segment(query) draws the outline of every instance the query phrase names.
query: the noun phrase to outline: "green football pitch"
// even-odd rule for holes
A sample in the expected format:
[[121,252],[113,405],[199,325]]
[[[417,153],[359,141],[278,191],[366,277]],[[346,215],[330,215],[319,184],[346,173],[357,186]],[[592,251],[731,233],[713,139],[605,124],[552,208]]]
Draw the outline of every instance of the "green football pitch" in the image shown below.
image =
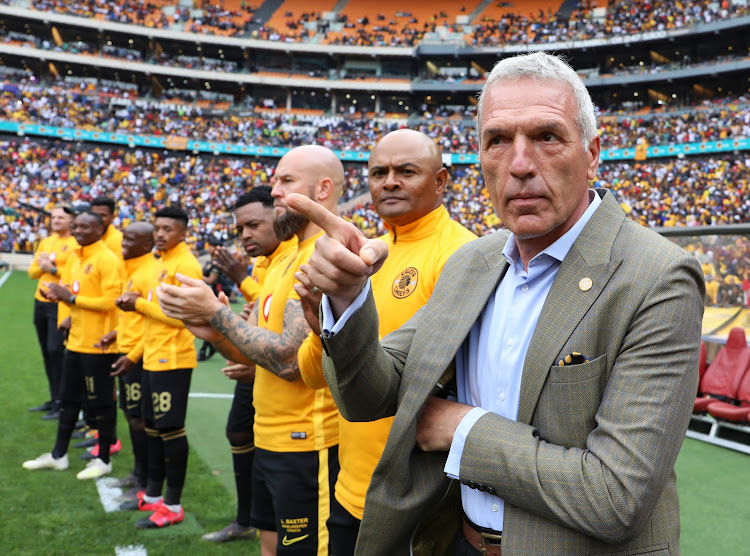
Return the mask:
[[[0,288],[0,399],[5,417],[0,452],[1,479],[0,484],[0,555],[112,555],[129,547],[140,547],[150,555],[259,554],[257,541],[241,541],[219,545],[200,540],[202,534],[222,527],[234,518],[235,500],[230,452],[223,433],[233,384],[220,373],[221,361],[216,357],[199,365],[193,375],[186,428],[191,448],[187,480],[183,498],[186,515],[184,523],[163,530],[139,531],[134,528],[137,512],[104,512],[95,483],[76,481],[75,474],[85,465],[78,457],[80,449],[70,448],[70,470],[60,472],[23,470],[20,463],[52,449],[57,421],[45,422],[26,409],[45,400],[45,379],[32,321],[34,283],[22,272],[13,272]],[[750,457],[687,438],[677,463],[678,486],[681,499],[682,532],[681,541],[682,553],[688,555],[725,555],[748,554],[748,525],[750,521]],[[131,469],[130,442],[122,416],[118,420],[119,435],[123,443],[123,453],[113,457],[114,476],[123,476]]]

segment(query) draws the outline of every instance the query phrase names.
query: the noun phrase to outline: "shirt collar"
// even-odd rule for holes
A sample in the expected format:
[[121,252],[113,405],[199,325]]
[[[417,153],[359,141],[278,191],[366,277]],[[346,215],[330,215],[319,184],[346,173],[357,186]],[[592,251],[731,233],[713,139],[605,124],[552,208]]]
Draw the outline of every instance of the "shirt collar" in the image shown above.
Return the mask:
[[[595,190],[589,189],[589,195],[594,197],[584,213],[574,225],[561,237],[533,258],[531,262],[543,255],[546,255],[560,261],[564,259],[585,226],[593,215],[597,208],[601,203],[601,199]],[[503,250],[503,254],[512,265],[516,264],[519,256],[514,234],[511,234]]]

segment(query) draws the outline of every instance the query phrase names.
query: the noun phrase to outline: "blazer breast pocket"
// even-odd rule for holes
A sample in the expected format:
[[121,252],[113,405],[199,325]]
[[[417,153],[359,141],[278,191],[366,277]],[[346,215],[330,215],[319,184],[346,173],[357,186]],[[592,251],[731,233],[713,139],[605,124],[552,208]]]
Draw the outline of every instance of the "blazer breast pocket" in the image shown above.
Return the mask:
[[606,369],[607,357],[605,354],[593,359],[580,364],[559,366],[555,365],[550,368],[549,378],[549,382],[554,383],[573,383],[586,381],[599,376]]
[[532,424],[538,428],[541,437],[550,442],[569,447],[584,447],[588,433],[596,427],[595,417],[602,399],[604,382],[602,378],[607,368],[607,354],[578,365],[552,366],[548,378],[540,394]]

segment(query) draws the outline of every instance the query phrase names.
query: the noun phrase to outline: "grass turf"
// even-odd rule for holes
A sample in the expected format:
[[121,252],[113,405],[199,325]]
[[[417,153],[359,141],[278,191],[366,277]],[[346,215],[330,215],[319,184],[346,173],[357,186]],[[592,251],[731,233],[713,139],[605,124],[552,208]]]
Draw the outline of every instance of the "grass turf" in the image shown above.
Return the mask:
[[[40,413],[28,413],[27,408],[47,400],[46,382],[32,321],[34,283],[21,272],[14,272],[0,290],[0,353],[3,359],[0,374],[0,402],[6,417],[0,453],[0,467],[3,471],[0,483],[0,530],[0,553],[18,555],[113,555],[117,546],[143,545],[151,556],[173,556],[180,553],[193,555],[260,554],[257,541],[239,541],[219,545],[201,540],[201,534],[222,528],[234,518],[235,503],[230,451],[223,433],[229,402],[221,399],[190,399],[187,429],[191,445],[188,472],[183,498],[186,515],[184,523],[161,530],[136,531],[133,523],[149,514],[137,512],[104,513],[94,481],[77,481],[75,474],[86,465],[78,457],[83,450],[70,447],[70,468],[65,471],[29,471],[22,468],[21,463],[51,449],[54,443],[57,421],[40,421]],[[232,392],[232,386],[218,371],[222,363],[215,358],[201,365],[194,373],[192,391]],[[118,418],[118,432],[123,445],[122,453],[113,457],[114,476],[125,476],[132,466],[129,435],[121,414]]]
[[[20,272],[14,272],[0,290],[0,352],[3,364],[0,373],[0,399],[6,418],[0,457],[3,479],[0,483],[0,524],[0,553],[19,555],[113,555],[116,546],[144,545],[150,556],[184,554],[260,554],[257,542],[240,541],[222,546],[200,540],[201,534],[224,527],[234,516],[235,502],[231,461],[224,431],[229,399],[191,398],[188,411],[187,428],[191,451],[183,503],[187,511],[184,523],[161,530],[137,531],[132,524],[143,515],[122,512],[104,513],[94,483],[77,481],[74,474],[85,465],[78,457],[80,450],[70,448],[71,469],[63,472],[23,470],[20,463],[51,449],[54,440],[56,421],[44,422],[26,409],[45,400],[46,384],[32,322],[33,282]],[[750,459],[745,455],[687,438],[676,465],[681,503],[682,533],[681,542],[682,554],[747,554],[746,531],[750,516]],[[191,392],[226,394],[232,392],[234,385],[220,374],[222,360],[216,356],[201,364],[193,374]],[[118,418],[119,434],[124,446],[123,453],[114,458],[115,476],[125,475],[131,467],[130,444],[124,421]]]

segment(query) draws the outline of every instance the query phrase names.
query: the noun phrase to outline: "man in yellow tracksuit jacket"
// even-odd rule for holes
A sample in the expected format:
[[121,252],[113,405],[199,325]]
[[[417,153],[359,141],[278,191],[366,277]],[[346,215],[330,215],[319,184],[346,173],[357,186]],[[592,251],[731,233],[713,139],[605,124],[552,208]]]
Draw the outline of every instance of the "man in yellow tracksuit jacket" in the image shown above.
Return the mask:
[[[240,197],[235,205],[235,220],[239,239],[247,255],[255,257],[251,275],[247,274],[247,264],[222,247],[217,247],[214,253],[214,264],[237,284],[246,300],[252,304],[256,301],[264,285],[268,267],[277,259],[296,246],[296,236],[289,240],[281,242],[273,232],[273,200],[270,186],[257,186]],[[204,540],[219,542],[255,538],[259,532],[250,525],[252,493],[252,472],[255,450],[253,430],[254,420],[253,393],[255,368],[237,364],[223,369],[227,377],[236,381],[233,399],[226,426],[226,435],[231,447],[237,499],[237,517],[223,529],[203,535]]]
[[287,206],[286,199],[290,193],[303,194],[334,215],[344,181],[343,166],[333,152],[319,145],[294,148],[280,159],[273,178],[274,228],[277,237],[283,241],[296,235],[299,242],[296,250],[288,252],[270,265],[253,317],[246,323],[220,303],[202,281],[185,279],[183,287],[161,286],[158,301],[167,314],[188,322],[200,336],[212,342],[220,353],[232,361],[257,365],[254,390],[256,454],[254,460],[251,524],[261,530],[261,554],[329,555],[329,541],[326,521],[330,512],[332,489],[338,470],[337,446],[338,442],[337,411],[328,390],[310,390],[299,378],[297,353],[309,330],[299,298],[293,288],[296,270],[307,261],[323,231],[305,217]]
[[[411,130],[397,130],[383,137],[375,146],[368,161],[369,185],[375,210],[384,219],[388,234],[382,237],[389,249],[388,259],[371,279],[371,287],[378,311],[381,337],[400,327],[427,302],[445,263],[455,250],[477,237],[451,218],[441,201],[449,177],[435,142],[425,135]],[[387,418],[371,422],[350,422],[340,417],[339,461],[341,466],[335,489],[335,501],[328,524],[334,556],[349,556],[353,554],[366,500],[366,493],[373,472],[383,452],[393,419]],[[298,358],[302,378],[312,388],[327,388],[322,368],[322,343],[318,334],[311,333],[299,351]],[[314,319],[311,323],[319,334],[319,323]],[[299,276],[301,282],[306,283],[305,276]]]
[[[120,311],[116,330],[105,335],[99,342],[104,347],[115,341],[120,355],[113,365],[113,375],[119,377],[119,396],[120,406],[128,422],[134,460],[134,470],[115,485],[124,488],[131,487],[119,499],[121,503],[120,509],[134,509],[137,505],[137,492],[145,490],[148,469],[147,450],[147,438],[142,408],[143,404],[142,393],[143,370],[142,361],[144,346],[143,338],[145,324],[143,316],[135,311]],[[158,274],[156,270],[156,259],[152,251],[154,245],[153,224],[145,222],[134,222],[123,231],[122,250],[126,274],[126,279],[123,285],[123,293],[134,292],[143,297],[147,296],[154,276]]]
[[[187,469],[188,442],[184,426],[192,371],[198,363],[193,334],[179,321],[165,316],[157,304],[156,289],[162,283],[177,284],[175,275],[179,273],[197,279],[202,277],[201,265],[185,244],[188,220],[187,214],[181,207],[172,205],[155,212],[154,229],[154,240],[159,257],[145,298],[137,292],[126,292],[118,300],[118,307],[125,311],[134,310],[145,317],[142,393],[149,463],[147,489],[138,493],[138,509],[153,513],[135,524],[137,528],[161,528],[181,522],[184,518],[184,511],[180,502]],[[166,494],[161,495],[166,478]]]
[[58,326],[58,304],[45,299],[41,292],[45,283],[58,281],[69,255],[79,246],[70,230],[75,216],[73,209],[66,205],[59,205],[52,209],[50,219],[51,234],[40,242],[28,271],[29,277],[38,281],[35,293],[34,314],[33,320],[41,350],[49,389],[50,397],[48,401],[37,407],[30,408],[30,411],[47,411],[42,418],[46,420],[59,417],[59,394],[64,346],[64,333]]
[[26,462],[22,465],[28,469],[50,468],[60,470],[68,468],[67,450],[81,406],[85,402],[89,420],[99,431],[99,454],[76,476],[80,479],[93,479],[112,472],[109,454],[116,409],[113,396],[114,380],[110,373],[112,365],[117,357],[115,345],[103,349],[97,346],[99,339],[107,332],[115,328],[117,320],[115,302],[121,290],[124,273],[123,263],[100,240],[104,227],[100,216],[92,212],[85,212],[76,216],[74,234],[80,247],[71,254],[62,275],[62,285],[54,282],[45,283],[42,293],[47,299],[64,303],[70,307],[71,325],[64,357],[60,395],[61,409],[55,446],[52,452]]

